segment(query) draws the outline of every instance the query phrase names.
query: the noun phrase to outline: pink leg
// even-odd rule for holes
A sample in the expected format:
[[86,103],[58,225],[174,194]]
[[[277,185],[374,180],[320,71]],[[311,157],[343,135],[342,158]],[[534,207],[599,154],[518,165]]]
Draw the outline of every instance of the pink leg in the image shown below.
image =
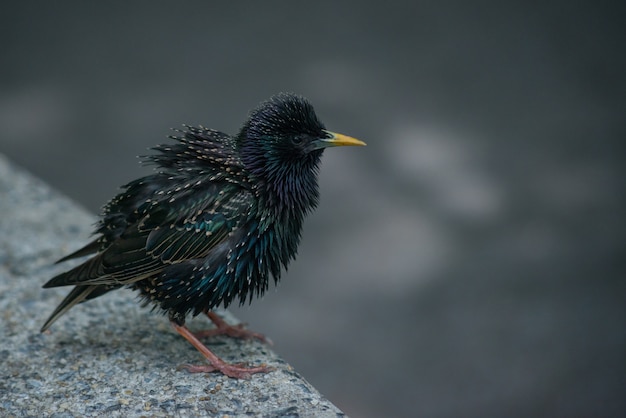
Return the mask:
[[231,364],[227,363],[212,352],[203,344],[195,336],[185,325],[179,325],[174,322],[171,322],[174,329],[195,347],[209,361],[210,365],[186,365],[182,366],[192,373],[209,372],[219,371],[225,375],[234,378],[245,379],[249,378],[252,374],[259,373],[265,373],[274,369],[265,365],[254,367],[246,367],[241,364]]
[[216,329],[207,330],[195,332],[194,335],[199,338],[209,337],[219,335],[226,335],[234,338],[247,339],[255,338],[265,343],[272,344],[271,340],[262,334],[245,329],[244,324],[239,324],[235,326],[230,325],[214,312],[207,310],[206,314],[215,325]]

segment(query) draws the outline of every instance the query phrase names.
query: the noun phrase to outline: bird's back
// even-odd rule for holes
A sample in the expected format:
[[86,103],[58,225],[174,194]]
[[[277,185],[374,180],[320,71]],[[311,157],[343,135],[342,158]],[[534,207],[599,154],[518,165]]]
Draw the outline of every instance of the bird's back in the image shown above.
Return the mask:
[[[57,309],[45,325],[44,329],[75,304],[98,296],[125,285],[132,285],[140,289],[149,300],[165,299],[166,295],[153,289],[164,289],[162,284],[177,280],[183,270],[201,265],[204,259],[217,259],[239,237],[234,232],[251,216],[255,206],[255,199],[235,147],[235,141],[226,134],[202,128],[187,127],[181,136],[172,137],[179,142],[172,145],[162,145],[155,148],[160,153],[146,158],[146,162],[156,164],[160,171],[124,185],[123,190],[105,206],[97,230],[101,237],[60,261],[95,253],[93,257],[76,267],[51,279],[44,287],[73,285],[78,286]],[[194,306],[187,302],[188,308],[176,305],[183,315]],[[172,302],[163,303],[164,309],[172,309]]]

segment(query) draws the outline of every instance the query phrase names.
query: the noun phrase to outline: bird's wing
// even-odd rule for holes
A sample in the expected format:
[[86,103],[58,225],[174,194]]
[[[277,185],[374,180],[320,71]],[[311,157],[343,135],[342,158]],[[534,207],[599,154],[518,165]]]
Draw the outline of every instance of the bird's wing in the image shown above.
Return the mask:
[[167,266],[188,260],[206,257],[214,247],[225,241],[247,217],[249,211],[254,205],[254,196],[248,189],[231,187],[212,194],[208,199],[201,199],[194,193],[195,204],[190,204],[189,200],[182,198],[178,204],[164,204],[152,211],[138,222],[129,226],[123,234],[98,255],[69,271],[56,276],[43,286],[47,288],[68,285],[120,285],[132,283],[158,273]]
[[[242,170],[234,146],[234,139],[225,133],[202,127],[194,127],[185,125],[183,130],[175,130],[179,135],[169,136],[179,142],[174,144],[165,144],[154,147],[159,153],[142,157],[143,163],[157,165],[162,171],[133,181],[123,186],[124,191],[113,198],[103,207],[103,217],[98,224],[97,232],[102,236],[78,250],[60,259],[57,263],[103,251],[114,242],[137,220],[136,215],[140,216],[146,200],[150,200],[160,191],[176,188],[177,183],[172,181],[173,177],[183,172],[194,170],[214,182],[228,181],[235,177],[236,172],[240,177]],[[229,172],[222,169],[222,163],[226,159],[233,170]]]

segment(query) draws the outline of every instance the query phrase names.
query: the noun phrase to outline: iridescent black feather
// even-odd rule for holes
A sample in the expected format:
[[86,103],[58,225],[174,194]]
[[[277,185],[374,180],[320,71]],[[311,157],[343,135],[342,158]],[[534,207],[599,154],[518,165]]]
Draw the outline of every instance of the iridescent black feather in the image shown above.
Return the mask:
[[282,271],[295,256],[305,215],[317,205],[319,195],[317,181],[318,164],[324,147],[334,145],[363,145],[360,141],[348,143],[333,143],[334,134],[328,132],[316,116],[312,106],[302,97],[291,94],[278,94],[252,112],[236,138],[207,128],[186,126],[171,137],[176,143],[154,147],[157,152],[144,160],[156,166],[157,172],[124,185],[123,191],[105,206],[96,231],[99,236],[96,240],[60,261],[91,254],[95,255],[80,265],[51,279],[44,287],[72,285],[76,286],[47,321],[42,330],[46,329],[60,316],[77,303],[97,297],[111,290],[126,286],[139,290],[143,298],[169,314],[171,319],[182,325],[187,314],[197,315],[221,305],[227,306],[237,298],[241,304],[263,294],[268,288],[270,277],[277,283]]

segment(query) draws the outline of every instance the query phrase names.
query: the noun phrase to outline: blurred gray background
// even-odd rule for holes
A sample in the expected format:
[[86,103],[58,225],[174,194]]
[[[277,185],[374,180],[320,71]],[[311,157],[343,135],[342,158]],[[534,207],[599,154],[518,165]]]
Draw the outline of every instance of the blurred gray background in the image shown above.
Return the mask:
[[349,1],[320,3],[105,2],[14,2],[0,7],[0,151],[96,213],[123,183],[149,172],[133,157],[166,140],[170,128],[196,123],[235,134],[251,108],[278,91],[294,91],[309,97],[327,128],[366,140],[368,148],[331,149],[325,153],[320,179],[322,198],[319,209],[307,221],[299,256],[278,288],[250,306],[235,310],[253,329],[270,335],[278,352],[348,415],[366,417],[623,416],[626,412],[626,287],[623,275],[625,99],[624,6],[613,2],[525,2],[414,1],[409,4]]

